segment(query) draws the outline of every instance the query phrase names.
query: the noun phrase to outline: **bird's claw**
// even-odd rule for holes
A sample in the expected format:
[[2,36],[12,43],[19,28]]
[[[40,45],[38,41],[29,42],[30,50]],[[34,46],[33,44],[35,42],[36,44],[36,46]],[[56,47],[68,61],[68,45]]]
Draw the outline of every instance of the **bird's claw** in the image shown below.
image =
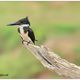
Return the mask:
[[27,40],[27,45],[29,45],[31,41],[28,42]]
[[22,40],[22,44],[25,42],[27,42],[27,45],[29,45],[31,41],[28,41]]

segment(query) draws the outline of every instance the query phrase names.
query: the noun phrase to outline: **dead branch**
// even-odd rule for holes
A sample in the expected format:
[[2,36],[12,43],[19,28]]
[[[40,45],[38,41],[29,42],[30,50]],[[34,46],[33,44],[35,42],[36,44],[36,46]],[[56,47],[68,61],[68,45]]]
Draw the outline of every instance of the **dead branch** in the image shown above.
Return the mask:
[[50,52],[46,47],[42,46],[38,46],[31,44],[27,45],[27,42],[24,42],[24,46],[30,51],[31,51],[36,58],[42,63],[44,67],[46,67],[51,70],[54,71],[59,75],[64,76],[64,78],[80,78],[80,67],[74,64],[67,61],[68,60],[63,59],[58,55],[53,52]]

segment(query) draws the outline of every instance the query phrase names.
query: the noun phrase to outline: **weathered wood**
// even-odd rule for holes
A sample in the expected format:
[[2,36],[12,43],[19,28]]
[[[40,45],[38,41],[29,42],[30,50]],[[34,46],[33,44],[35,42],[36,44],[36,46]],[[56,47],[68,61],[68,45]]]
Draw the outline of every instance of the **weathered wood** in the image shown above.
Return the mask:
[[31,44],[27,45],[27,42],[24,42],[24,46],[31,52],[32,52],[35,57],[42,63],[44,67],[46,67],[51,70],[54,71],[59,75],[64,76],[64,78],[80,78],[80,67],[74,64],[67,61],[68,60],[63,59],[58,55],[53,52],[50,52],[46,47],[42,46],[38,46]]

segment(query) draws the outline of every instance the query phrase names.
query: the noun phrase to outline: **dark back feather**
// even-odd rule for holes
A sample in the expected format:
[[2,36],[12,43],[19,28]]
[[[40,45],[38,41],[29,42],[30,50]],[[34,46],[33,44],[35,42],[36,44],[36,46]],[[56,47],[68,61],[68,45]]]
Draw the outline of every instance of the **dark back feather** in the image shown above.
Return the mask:
[[28,30],[28,35],[31,39],[34,44],[35,44],[35,36],[33,31],[30,27]]

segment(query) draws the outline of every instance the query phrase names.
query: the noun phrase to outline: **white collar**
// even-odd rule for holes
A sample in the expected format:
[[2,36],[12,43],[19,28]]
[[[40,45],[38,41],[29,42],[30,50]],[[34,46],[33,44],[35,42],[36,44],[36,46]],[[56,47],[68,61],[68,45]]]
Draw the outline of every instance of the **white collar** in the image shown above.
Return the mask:
[[28,27],[29,27],[29,24],[25,24],[18,26],[21,27],[25,27],[23,26]]

